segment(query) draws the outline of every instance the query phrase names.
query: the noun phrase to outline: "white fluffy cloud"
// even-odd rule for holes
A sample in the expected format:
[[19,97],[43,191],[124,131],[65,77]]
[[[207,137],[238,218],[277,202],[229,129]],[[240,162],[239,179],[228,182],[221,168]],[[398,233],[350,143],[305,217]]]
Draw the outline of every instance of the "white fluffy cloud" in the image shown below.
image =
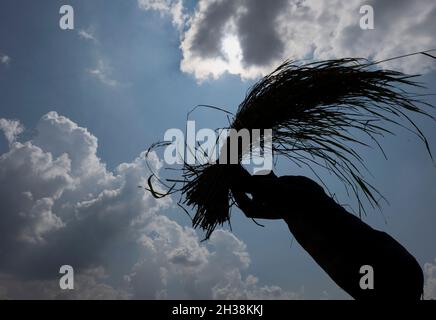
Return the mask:
[[[162,166],[156,155],[152,154],[146,160],[144,152],[130,163],[122,163],[111,172],[97,155],[98,141],[89,131],[55,112],[50,112],[42,117],[37,126],[36,134],[30,141],[20,142],[16,135],[23,130],[19,122],[2,119],[0,127],[10,141],[9,150],[0,156],[0,297],[5,298],[228,298],[296,298],[278,287],[261,285],[256,277],[244,274],[251,261],[245,244],[227,231],[217,230],[208,243],[202,244],[192,227],[184,227],[162,214],[162,210],[172,210],[171,199],[155,200],[146,190],[137,187],[145,184],[150,173],[147,166],[147,161],[156,172]],[[62,264],[72,265],[75,271],[75,290],[70,292],[60,290],[58,285],[59,269]]]
[[[379,60],[413,52],[436,48],[436,42],[432,32],[436,27],[436,3],[432,0],[405,1],[391,0],[382,1],[350,0],[345,2],[337,0],[278,0],[274,1],[254,0],[200,0],[194,11],[180,18],[178,24],[183,23],[185,27],[180,27],[182,57],[181,70],[194,75],[199,81],[209,78],[217,78],[226,72],[245,78],[254,78],[269,72],[285,59],[317,59],[338,58],[347,56],[368,58]],[[403,71],[412,73],[425,72],[435,67],[434,60],[422,56],[398,60],[385,66],[398,68]],[[140,8],[147,10],[157,10],[164,13],[185,12],[181,5],[181,1],[159,0],[138,0]],[[362,30],[359,23],[362,16],[359,11],[362,5],[370,5],[374,8],[375,18],[375,30]],[[165,14],[174,20],[175,14]]]
[[18,135],[22,133],[24,129],[20,122],[15,120],[0,119],[0,130],[2,130],[9,144],[13,143],[16,139]]

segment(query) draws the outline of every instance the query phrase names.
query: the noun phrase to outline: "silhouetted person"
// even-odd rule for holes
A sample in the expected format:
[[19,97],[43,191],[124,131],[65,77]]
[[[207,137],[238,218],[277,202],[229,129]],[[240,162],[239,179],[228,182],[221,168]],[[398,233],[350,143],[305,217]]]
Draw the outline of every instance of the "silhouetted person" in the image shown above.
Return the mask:
[[[349,213],[324,192],[323,188],[310,179],[302,176],[286,176],[278,177],[272,174],[265,176],[257,175],[251,176],[241,166],[235,173],[235,179],[232,189],[232,193],[238,205],[247,217],[266,219],[283,219],[298,242],[342,289],[356,299],[418,299],[422,296],[423,288],[423,275],[422,270],[415,258],[400,244],[386,233],[373,229],[351,213]],[[360,273],[360,268],[366,264],[373,268],[374,289],[362,289],[360,285],[361,278],[365,275]],[[246,195],[251,193],[251,198]]]

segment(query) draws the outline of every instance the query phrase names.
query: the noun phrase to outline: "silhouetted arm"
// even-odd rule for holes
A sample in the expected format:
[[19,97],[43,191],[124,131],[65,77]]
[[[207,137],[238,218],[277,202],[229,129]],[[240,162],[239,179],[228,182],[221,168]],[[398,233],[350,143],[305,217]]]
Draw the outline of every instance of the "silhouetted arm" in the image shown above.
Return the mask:
[[[232,188],[232,193],[238,205],[247,217],[261,219],[283,219],[298,242],[341,288],[357,299],[370,298],[408,298],[419,299],[422,293],[423,283],[422,271],[415,259],[406,249],[388,234],[374,229],[346,210],[325,193],[322,187],[310,179],[302,176],[291,176],[277,177],[273,174],[266,176],[251,176],[242,167]],[[359,284],[361,277],[360,268],[365,265],[369,265],[374,268],[375,278],[375,288],[371,290],[362,290]]]

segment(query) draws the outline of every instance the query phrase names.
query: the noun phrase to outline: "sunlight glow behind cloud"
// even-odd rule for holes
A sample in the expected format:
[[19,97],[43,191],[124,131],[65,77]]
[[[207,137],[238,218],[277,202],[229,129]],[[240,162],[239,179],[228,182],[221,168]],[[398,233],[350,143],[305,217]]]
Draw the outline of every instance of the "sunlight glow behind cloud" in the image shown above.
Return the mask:
[[[436,44],[432,35],[436,13],[436,4],[433,0],[405,1],[374,1],[352,0],[345,2],[337,0],[319,1],[315,0],[295,1],[278,0],[274,1],[254,0],[200,0],[194,11],[188,14],[181,0],[138,0],[139,7],[144,10],[153,10],[161,12],[165,16],[170,17],[180,32],[180,47],[182,52],[181,71],[194,75],[197,80],[201,81],[210,78],[215,79],[226,73],[239,75],[243,79],[252,79],[268,73],[286,59],[298,60],[339,58],[347,56],[368,58],[378,60],[384,59],[408,53],[436,48]],[[412,57],[407,59],[398,60],[384,65],[407,72],[416,73],[426,72],[435,68],[434,62],[424,57]],[[364,4],[373,5],[376,17],[374,30],[361,30],[359,24],[361,16],[359,9]]]

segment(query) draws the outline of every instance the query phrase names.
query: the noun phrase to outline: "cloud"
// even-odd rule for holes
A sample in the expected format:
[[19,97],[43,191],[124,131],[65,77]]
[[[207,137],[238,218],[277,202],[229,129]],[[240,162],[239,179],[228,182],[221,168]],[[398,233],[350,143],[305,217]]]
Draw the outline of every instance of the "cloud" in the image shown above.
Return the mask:
[[[145,189],[137,187],[146,184],[150,173],[149,166],[157,173],[162,165],[156,154],[152,153],[147,159],[144,152],[132,161],[120,164],[113,170],[108,170],[104,162],[97,156],[98,140],[89,131],[55,112],[50,112],[42,117],[36,127],[36,135],[29,141],[18,141],[17,136],[11,128],[22,128],[18,121],[5,120],[1,121],[4,132],[9,132],[9,149],[0,156],[0,298],[63,298],[67,299],[116,298],[204,298],[293,298],[298,296],[278,287],[263,284],[255,276],[246,274],[250,263],[249,253],[245,244],[228,231],[217,230],[208,243],[201,243],[195,231],[190,227],[181,226],[161,212],[175,210],[170,199],[155,200]],[[75,272],[75,290],[65,292],[59,288],[59,267],[65,264],[71,265]]]
[[[266,74],[286,59],[318,59],[338,58],[347,56],[368,58],[379,60],[413,52],[436,48],[436,42],[432,33],[436,26],[436,4],[433,0],[405,1],[377,1],[351,0],[346,2],[335,0],[320,1],[314,0],[280,0],[268,2],[261,0],[200,0],[194,11],[188,15],[181,30],[181,42],[180,47],[182,52],[181,71],[194,75],[200,81],[209,78],[217,78],[226,73],[238,75],[244,79],[251,79]],[[434,60],[421,56],[397,60],[384,65],[411,73],[426,72],[435,68]],[[361,30],[360,25],[360,7],[368,4],[373,6],[375,15],[375,30]],[[147,10],[158,10],[162,12],[169,12],[175,1],[140,1],[140,8]]]
[[424,284],[424,298],[427,299],[436,299],[436,260],[435,258],[434,263],[425,263],[424,266],[425,286]]
[[70,299],[93,300],[102,300],[129,299],[129,293],[121,289],[116,289],[108,284],[102,283],[108,276],[103,268],[99,268],[89,269],[74,278],[75,289],[71,291],[67,291],[59,290],[59,285],[58,280],[32,280],[24,281],[11,275],[0,274],[0,299]]
[[95,34],[95,28],[92,26],[85,29],[79,29],[77,32],[79,38],[85,41],[89,41],[97,46],[93,46],[93,50],[97,58],[95,67],[86,69],[86,73],[91,76],[98,80],[103,84],[110,87],[116,87],[120,85],[120,82],[116,80],[112,77],[112,70],[111,65],[101,52],[101,48],[98,46],[99,42]]
[[4,132],[5,137],[9,144],[11,144],[15,141],[19,134],[23,132],[24,128],[20,123],[19,121],[13,120],[9,120],[1,118],[0,119],[0,130]]
[[187,16],[184,12],[183,1],[181,0],[138,0],[138,5],[141,9],[146,10],[151,10],[159,12],[164,16],[168,16],[171,17],[172,22],[174,26],[181,30],[182,30],[186,22]]
[[9,64],[11,60],[11,59],[8,55],[2,54],[0,52],[0,63],[5,65],[9,65]]
[[[163,216],[148,225],[141,239],[141,243],[144,248],[142,260],[137,263],[132,272],[127,278],[133,288],[135,297],[142,298],[197,299],[295,299],[300,295],[287,292],[277,286],[260,286],[256,277],[249,275],[244,278],[241,271],[247,269],[250,264],[250,259],[245,244],[229,232],[222,230],[216,230],[211,237],[207,248],[199,244],[198,238],[191,228],[184,228]],[[154,281],[150,282],[150,275],[154,275]],[[167,290],[169,285],[173,290]]]
[[94,34],[93,28],[88,28],[87,30],[83,29],[78,30],[78,32],[79,38],[97,43],[98,42],[97,39]]
[[217,78],[225,72],[239,75],[243,78],[253,78],[268,72],[271,66],[283,57],[285,48],[284,42],[275,26],[280,13],[287,7],[287,1],[281,0],[272,2],[258,1],[236,1],[225,0],[221,1],[201,1],[190,19],[189,27],[182,37],[181,46],[183,57],[181,64],[181,71],[194,74],[197,79],[203,80],[209,77]]
[[109,65],[101,59],[98,62],[96,67],[92,69],[87,70],[88,74],[89,74],[97,79],[102,83],[106,85],[111,87],[115,87],[119,85],[118,81],[111,78],[111,69]]
[[243,299],[256,300],[260,299],[263,300],[274,300],[291,299],[293,300],[302,298],[301,293],[292,293],[286,292],[281,288],[277,286],[259,286],[258,283],[259,279],[251,275],[244,280],[241,279],[237,273],[231,282],[224,286],[218,287],[214,287],[213,292],[213,298],[216,299],[239,300]]

